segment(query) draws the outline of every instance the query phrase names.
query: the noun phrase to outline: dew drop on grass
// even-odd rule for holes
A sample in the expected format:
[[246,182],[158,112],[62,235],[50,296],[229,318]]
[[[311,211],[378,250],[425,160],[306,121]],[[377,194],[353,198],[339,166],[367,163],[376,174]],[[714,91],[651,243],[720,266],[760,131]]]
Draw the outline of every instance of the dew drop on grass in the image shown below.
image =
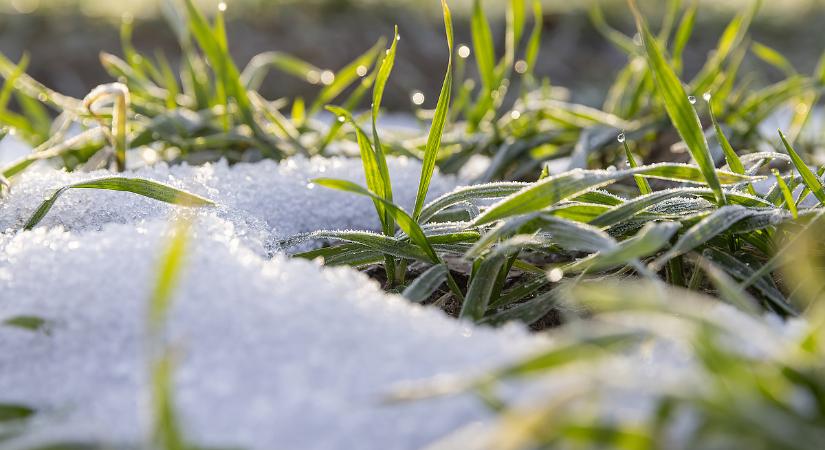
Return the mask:
[[362,77],[366,76],[366,75],[368,71],[367,67],[363,65],[360,65],[356,68],[356,72],[358,76]]
[[515,63],[514,68],[514,69],[517,73],[522,74],[526,73],[528,69],[528,64],[525,60],[520,60]]
[[618,135],[617,139],[619,143],[623,143],[626,141],[626,137],[624,132],[623,132]]
[[712,94],[709,92],[707,92],[703,94],[703,98],[706,102],[710,102],[711,98],[712,98]]
[[510,114],[511,119],[516,120],[518,120],[521,116],[521,115],[520,111],[516,110],[513,110]]
[[39,93],[38,96],[38,100],[42,102],[46,102],[48,100],[48,96],[44,93]]
[[547,275],[549,280],[554,283],[560,281],[564,276],[564,271],[558,268],[553,268]]
[[325,70],[321,73],[320,78],[321,84],[328,85],[332,84],[335,80],[335,75],[332,71],[328,70]]
[[337,118],[338,122],[343,123],[346,121],[346,117],[343,115],[339,115]]
[[401,37],[402,36],[398,35],[396,37],[396,41],[400,41]]
[[688,99],[691,104],[695,104],[696,103],[696,99],[695,97],[691,95],[692,96],[688,96]]
[[465,59],[469,57],[471,52],[470,48],[466,45],[461,45],[459,46],[458,51],[458,56]]
[[227,4],[224,2],[220,2],[218,5],[218,10],[222,12],[225,12],[227,9]]
[[306,188],[309,190],[311,190],[315,188],[315,183],[309,182],[308,184],[307,182]]
[[413,91],[410,96],[411,100],[412,103],[417,106],[421,106],[425,101],[425,97],[423,93],[420,91]]

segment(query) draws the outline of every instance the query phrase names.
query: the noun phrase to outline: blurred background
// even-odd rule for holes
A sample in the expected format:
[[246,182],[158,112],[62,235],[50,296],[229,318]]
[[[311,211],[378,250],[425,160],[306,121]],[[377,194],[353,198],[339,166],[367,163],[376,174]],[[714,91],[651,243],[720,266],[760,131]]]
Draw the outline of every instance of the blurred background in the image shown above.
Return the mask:
[[[442,78],[447,56],[438,0],[226,0],[231,53],[242,67],[256,53],[273,50],[290,53],[323,68],[337,69],[354,59],[383,36],[390,36],[395,23],[400,29],[399,59],[384,104],[392,110],[410,110],[410,92],[425,92],[425,106],[433,106]],[[151,54],[162,52],[175,64],[179,51],[173,33],[165,22],[159,0],[0,0],[0,51],[15,61],[28,51],[31,58],[28,73],[52,88],[80,98],[94,86],[111,80],[97,60],[100,50],[120,55],[119,26],[124,17],[134,20],[134,43],[138,50]],[[598,104],[618,69],[626,62],[625,56],[595,31],[587,14],[591,1],[545,0],[543,47],[536,73],[572,90],[577,101]],[[779,50],[802,72],[811,72],[825,46],[822,27],[825,22],[825,0],[766,0],[751,31],[754,40]],[[697,27],[685,56],[687,74],[697,70],[735,12],[745,6],[750,0],[702,0],[697,19]],[[261,92],[272,99],[284,95],[311,95],[317,88],[276,73],[268,78]],[[600,0],[609,24],[629,34],[634,28],[624,0]],[[450,0],[456,26],[456,42],[470,44],[469,13],[472,0]],[[505,0],[486,0],[485,5],[494,24],[494,36],[502,52]],[[639,1],[651,19],[661,16],[665,1]],[[218,0],[199,0],[204,11],[215,11]]]

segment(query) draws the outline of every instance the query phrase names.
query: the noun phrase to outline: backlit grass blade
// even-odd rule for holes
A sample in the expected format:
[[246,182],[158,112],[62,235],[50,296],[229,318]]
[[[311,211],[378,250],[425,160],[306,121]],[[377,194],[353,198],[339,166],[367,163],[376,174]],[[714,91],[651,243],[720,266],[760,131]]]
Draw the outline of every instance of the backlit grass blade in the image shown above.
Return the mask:
[[372,67],[381,50],[384,48],[384,39],[382,38],[371,48],[335,74],[332,82],[327,85],[322,89],[317,98],[309,109],[311,115],[317,112],[324,106],[331,102],[362,76],[358,72]]
[[[381,167],[381,161],[376,150],[371,144],[368,137],[362,129],[356,124],[354,119],[349,112],[340,107],[328,106],[327,109],[338,117],[338,120],[343,119],[351,124],[355,130],[361,158],[364,169],[367,188],[376,195],[389,201],[392,200],[384,198],[388,190],[384,183],[388,182],[384,176]],[[384,233],[391,236],[393,232],[391,218],[382,202],[374,201],[377,213],[378,213]]]
[[430,129],[425,151],[413,215],[416,220],[420,217],[426,198],[432,178],[445,126],[447,121],[452,87],[453,72],[452,68],[453,52],[453,30],[451,14],[445,0],[442,0],[443,13],[449,53],[449,57],[446,74],[439,97]]
[[421,303],[425,301],[446,281],[448,272],[447,266],[443,264],[439,264],[433,266],[420,275],[403,291],[402,296],[415,303]]
[[731,226],[753,214],[753,210],[737,205],[728,205],[720,208],[709,215],[700,221],[685,232],[671,249],[649,265],[654,271],[658,271],[668,260],[686,253],[700,246],[728,230]]
[[[634,179],[641,194],[646,195],[652,193],[652,190],[647,180],[640,176],[634,176]],[[631,168],[637,168],[638,166],[634,156],[630,150],[626,139],[623,133],[621,139],[623,145],[628,163]]]
[[717,204],[725,204],[725,199],[702,127],[697,114],[690,101],[681,81],[667,61],[659,44],[656,39],[651,33],[644,19],[635,4],[635,0],[630,0],[631,8],[635,16],[638,30],[644,42],[648,64],[653,75],[657,87],[657,91],[673,124],[689,149],[690,153],[701,169],[708,185],[715,193]]
[[772,172],[777,182],[777,184],[782,194],[787,208],[791,213],[794,219],[798,219],[798,213],[795,200],[792,192],[781,175],[778,170],[774,169],[773,168]]
[[[715,131],[718,143],[719,143],[723,151],[726,161],[732,172],[740,174],[745,174],[745,169],[739,157],[724,134],[716,118],[714,111],[712,98],[709,92],[703,95],[707,103],[709,111]],[[748,184],[748,192],[752,195],[756,195],[756,192],[752,185]]]
[[[377,123],[380,110],[386,85],[394,66],[399,38],[398,29],[396,25],[394,32],[392,43],[380,63],[378,69],[373,87],[371,111],[371,119],[374,153],[377,166],[383,182],[383,190],[376,192],[385,199],[391,202],[393,201],[393,196],[391,180],[384,153],[384,149],[378,131]],[[394,228],[392,215],[385,211],[382,221],[385,234],[392,234]]]
[[816,176],[793,148],[780,129],[778,132],[781,140],[792,160],[793,164],[802,178],[805,185],[816,197],[820,202],[820,204],[825,205],[825,187],[819,177]]
[[563,271],[576,273],[582,271],[595,272],[627,264],[630,261],[650,256],[654,254],[669,244],[670,238],[679,230],[680,224],[673,222],[649,223],[644,227],[633,237],[621,242],[613,248],[595,254],[564,267]]
[[428,240],[424,232],[418,223],[407,213],[401,208],[366,189],[354,183],[343,180],[320,178],[312,180],[312,182],[324,187],[353,193],[369,197],[382,203],[386,209],[390,212],[400,228],[409,236],[411,240],[423,250],[427,255],[432,263],[438,264],[442,262]]
[[[718,267],[724,270],[727,274],[744,284],[736,286],[743,291],[750,285],[756,290],[768,301],[769,301],[774,309],[786,315],[798,315],[794,308],[790,305],[785,297],[775,285],[771,279],[767,277],[754,276],[757,272],[747,263],[728,253],[711,248],[703,251],[703,257],[711,261]],[[744,283],[753,277],[754,283]]]
[[419,218],[420,223],[426,223],[439,212],[457,204],[476,200],[500,198],[508,196],[513,194],[528,186],[528,183],[516,182],[497,182],[484,184],[461,187],[439,197],[428,204],[423,208]]
[[537,62],[540,49],[544,23],[544,18],[541,1],[539,0],[534,0],[532,4],[534,25],[530,36],[528,39],[525,51],[525,62],[527,66],[527,71],[524,75],[530,80],[534,78],[535,70],[535,66]]
[[[661,163],[619,171],[587,171],[577,170],[546,178],[529,186],[491,206],[474,221],[475,225],[487,224],[506,217],[533,212],[578,195],[635,175],[686,182],[701,183],[705,182],[702,170],[695,166]],[[753,178],[728,172],[718,171],[722,182],[734,184],[753,180]]]
[[24,229],[29,230],[36,226],[45,216],[60,196],[69,189],[98,189],[131,192],[149,198],[167,203],[191,207],[214,206],[213,202],[197,195],[186,192],[158,182],[143,179],[112,177],[82,182],[62,187],[54,192],[47,200],[42,203],[25,224]]
[[[494,88],[495,76],[495,55],[494,48],[490,26],[485,14],[483,5],[481,0],[474,0],[472,9],[471,26],[473,46],[473,50],[475,57],[484,92],[489,92]],[[442,1],[442,5],[446,8],[446,2]]]
[[246,89],[255,90],[259,89],[269,71],[270,68],[276,68],[282,72],[311,83],[315,80],[320,79],[321,69],[305,61],[291,55],[280,52],[266,52],[254,56],[247,65],[241,74],[241,80]]
[[40,330],[50,322],[40,317],[27,315],[22,315],[20,316],[16,316],[3,320],[1,324],[5,326],[10,326],[32,331],[36,331]]

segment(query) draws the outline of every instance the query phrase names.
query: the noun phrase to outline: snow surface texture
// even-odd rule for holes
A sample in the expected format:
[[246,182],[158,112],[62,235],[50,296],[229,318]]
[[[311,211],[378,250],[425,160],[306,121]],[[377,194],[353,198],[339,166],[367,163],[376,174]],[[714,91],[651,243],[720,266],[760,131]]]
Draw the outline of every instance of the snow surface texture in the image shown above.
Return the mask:
[[[482,418],[483,407],[468,397],[389,406],[379,404],[395,382],[454,372],[484,369],[523,354],[540,342],[518,326],[500,330],[476,328],[446,317],[440,311],[414,306],[399,297],[386,295],[368,278],[349,269],[322,269],[311,262],[277,257],[269,262],[239,244],[228,221],[206,217],[198,221],[182,284],[170,315],[168,339],[178,353],[175,396],[187,431],[198,444],[253,449],[294,448],[307,449],[418,448],[470,420]],[[157,260],[170,224],[157,220],[135,226],[110,224],[97,233],[77,233],[55,229],[4,235],[0,240],[0,318],[32,314],[52,321],[48,334],[6,327],[0,329],[0,401],[23,403],[44,411],[26,440],[100,440],[111,443],[140,443],[148,428],[140,406],[146,406],[148,361],[143,357],[146,305]]]
[[[199,166],[169,166],[162,164],[127,173],[123,176],[147,178],[198,194],[216,202],[218,207],[199,210],[200,215],[213,215],[230,221],[237,227],[233,232],[243,237],[245,244],[263,251],[274,242],[300,233],[328,229],[381,229],[372,201],[360,196],[312,185],[308,180],[320,177],[345,179],[363,184],[363,170],[360,160],[344,158],[311,158],[295,157],[280,163],[265,161],[253,164],[242,163],[230,167],[224,162]],[[177,207],[129,193],[99,190],[70,190],[63,194],[40,225],[49,227],[60,225],[71,231],[97,230],[105,223],[137,224],[141,221],[168,217]],[[0,230],[20,229],[41,202],[59,187],[82,181],[111,176],[111,172],[103,170],[89,173],[69,173],[43,168],[24,172],[16,178],[9,196],[0,203]],[[389,158],[388,163],[395,191],[395,201],[410,211],[414,203],[420,172],[420,163],[407,158]],[[430,199],[452,190],[458,181],[453,177],[435,175],[431,183]]]

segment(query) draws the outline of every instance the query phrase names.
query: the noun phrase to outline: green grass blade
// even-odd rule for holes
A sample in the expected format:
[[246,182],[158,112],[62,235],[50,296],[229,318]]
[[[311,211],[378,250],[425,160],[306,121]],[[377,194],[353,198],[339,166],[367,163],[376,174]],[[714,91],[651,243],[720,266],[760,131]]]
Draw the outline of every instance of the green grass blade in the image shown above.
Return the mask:
[[[383,184],[383,191],[375,192],[392,203],[393,197],[391,180],[384,153],[384,149],[379,136],[377,123],[385,89],[390,75],[393,69],[397,52],[397,46],[399,39],[398,30],[397,25],[394,30],[393,40],[379,66],[373,88],[371,111],[373,141],[375,152],[375,158]],[[392,234],[394,228],[392,215],[385,211],[383,221],[385,234]]]
[[509,322],[519,321],[527,325],[531,325],[544,317],[556,306],[559,300],[557,296],[557,292],[554,290],[539,295],[529,300],[519,304],[513,307],[484,317],[479,323],[496,327]]
[[2,325],[15,327],[31,331],[37,331],[41,329],[49,323],[48,321],[40,317],[27,315],[23,315],[19,316],[15,316],[2,321]]
[[786,183],[784,179],[780,174],[778,170],[774,169],[773,168],[772,172],[777,181],[777,184],[783,196],[785,203],[786,207],[791,213],[794,219],[798,219],[798,213],[795,200],[791,190]]
[[144,179],[112,177],[83,182],[63,187],[55,191],[52,196],[42,203],[25,224],[24,229],[29,230],[36,226],[49,211],[59,197],[66,191],[70,189],[100,189],[131,192],[149,198],[167,203],[191,207],[215,206],[213,202],[204,198],[172,187],[164,184]]
[[682,225],[674,222],[663,222],[661,223],[651,223],[642,228],[635,236],[620,243],[613,248],[595,254],[590,257],[582,259],[563,268],[564,273],[570,272],[575,273],[584,271],[592,273],[624,265],[631,261],[646,257],[654,254],[669,244],[670,240]]
[[350,181],[320,178],[311,181],[324,187],[353,193],[369,197],[382,203],[386,209],[390,212],[398,225],[410,238],[410,239],[424,251],[430,259],[430,262],[437,264],[442,262],[431,245],[419,224],[407,213],[403,209],[362,187]]
[[[587,171],[577,170],[546,178],[524,188],[518,192],[503,199],[489,208],[474,221],[475,225],[487,224],[506,217],[533,212],[567,199],[635,175],[687,182],[704,183],[704,175],[702,170],[695,166],[678,164],[660,163],[637,168],[618,171]],[[733,184],[754,180],[754,178],[728,172],[718,171],[722,182]]]
[[525,74],[529,79],[533,79],[535,72],[535,66],[537,62],[539,54],[542,37],[544,22],[544,18],[541,1],[539,0],[534,0],[532,5],[534,25],[526,46],[525,53],[525,62],[527,65],[527,71]]
[[[481,0],[474,0],[472,9],[471,26],[473,46],[473,50],[481,79],[483,92],[489,92],[494,89],[495,77],[495,55],[493,41],[489,23],[486,17]],[[446,2],[442,1],[446,13]]]
[[721,187],[704,133],[698,116],[690,101],[681,81],[667,61],[659,44],[648,28],[644,19],[635,5],[635,0],[631,0],[631,7],[636,19],[637,28],[644,42],[649,67],[653,74],[658,93],[673,124],[686,144],[693,158],[700,167],[709,187],[715,192],[717,203],[721,205],[725,203],[724,193]]
[[494,252],[482,260],[472,277],[466,296],[458,318],[466,319],[470,319],[476,322],[480,321],[486,313],[492,292],[497,280],[497,276],[506,259],[505,254]]
[[[745,169],[739,157],[724,134],[716,118],[714,111],[712,98],[708,92],[703,96],[707,103],[717,139],[723,151],[726,161],[732,172],[740,174],[745,174]],[[752,185],[748,184],[748,192],[756,196],[756,192]]]
[[700,221],[685,232],[671,249],[651,263],[651,267],[654,271],[658,271],[666,262],[673,258],[684,254],[702,245],[726,231],[735,224],[751,215],[753,212],[747,208],[737,205],[728,205],[720,208],[709,215]]
[[7,403],[0,403],[0,424],[28,419],[35,414],[35,410],[26,406],[17,404]]
[[825,187],[820,179],[816,176],[793,148],[780,129],[778,132],[781,140],[787,151],[795,167],[802,178],[805,185],[816,197],[820,202],[821,205],[825,205]]
[[438,100],[427,141],[413,216],[415,220],[419,218],[427,196],[434,171],[444,129],[447,121],[452,87],[453,36],[453,31],[451,15],[445,0],[442,1],[444,20],[449,52],[447,71]]
[[[648,182],[644,177],[638,176],[634,176],[634,179],[641,194],[646,195],[652,193],[652,190]],[[631,168],[637,168],[638,165],[631,151],[630,150],[625,137],[622,133],[622,142],[625,152],[628,163]]]
[[[324,239],[341,241],[355,244],[399,258],[411,259],[426,262],[431,262],[430,257],[416,245],[396,238],[366,231],[326,231],[322,230],[293,237],[282,244],[285,249],[306,241],[316,239]],[[339,256],[342,254],[315,253],[311,252],[303,257],[327,256]],[[355,251],[360,249],[352,249]]]
[[442,264],[438,264],[433,266],[420,275],[403,291],[402,296],[415,303],[421,303],[429,299],[432,295],[447,279],[448,269],[446,265]]

